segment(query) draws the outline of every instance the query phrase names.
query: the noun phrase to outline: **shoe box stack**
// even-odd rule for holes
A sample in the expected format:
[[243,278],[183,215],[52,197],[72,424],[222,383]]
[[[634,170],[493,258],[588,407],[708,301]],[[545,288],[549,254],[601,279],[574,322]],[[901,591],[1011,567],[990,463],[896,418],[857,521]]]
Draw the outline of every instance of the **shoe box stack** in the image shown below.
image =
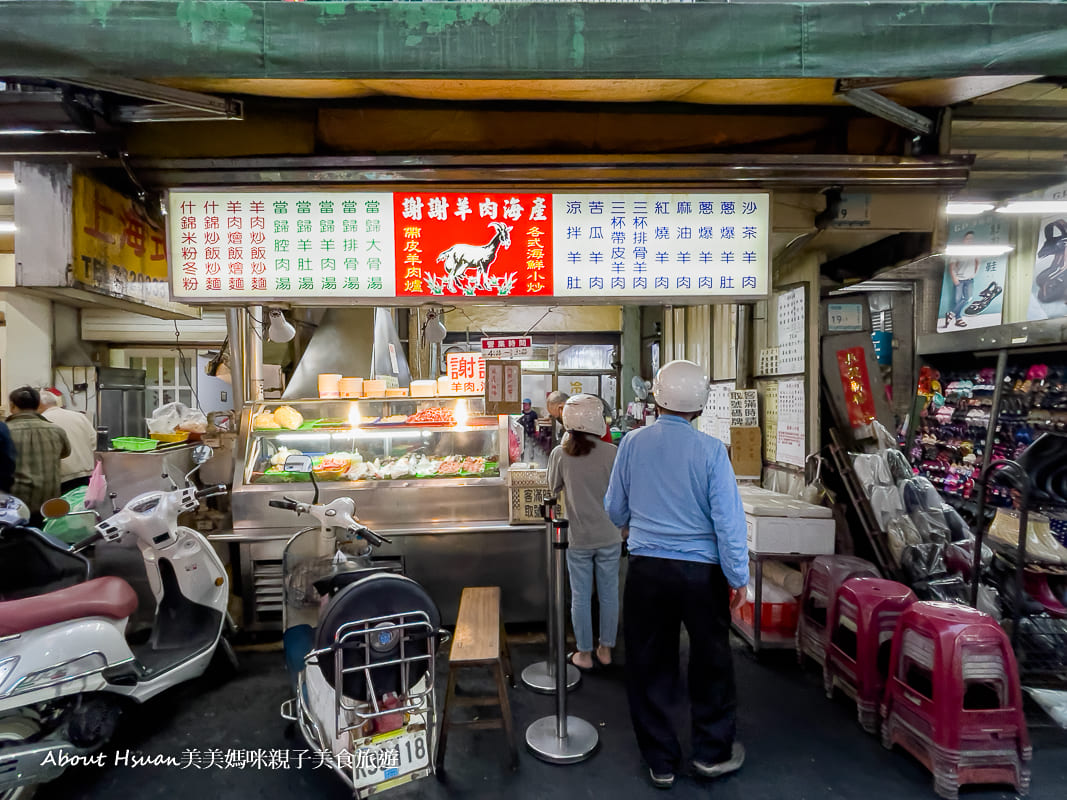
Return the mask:
[[[911,463],[952,505],[960,508],[973,524],[975,485],[989,424],[997,425],[990,460],[1007,459],[1018,461],[1033,482],[1026,536],[1026,562],[1021,597],[1018,659],[1024,676],[1055,677],[1067,674],[1067,428],[1067,363],[1027,363],[1015,357],[1005,373],[1000,412],[995,420],[990,420],[996,373],[991,367],[939,371],[927,366],[922,369],[919,392],[929,398],[909,453]],[[1016,594],[1015,572],[1019,536],[1018,493],[1004,481],[990,484],[986,501],[994,515],[985,540],[993,552],[982,559],[988,566],[983,581],[984,609],[1000,619],[1012,618]],[[936,558],[923,565],[929,573]],[[945,563],[958,560],[946,553]]]

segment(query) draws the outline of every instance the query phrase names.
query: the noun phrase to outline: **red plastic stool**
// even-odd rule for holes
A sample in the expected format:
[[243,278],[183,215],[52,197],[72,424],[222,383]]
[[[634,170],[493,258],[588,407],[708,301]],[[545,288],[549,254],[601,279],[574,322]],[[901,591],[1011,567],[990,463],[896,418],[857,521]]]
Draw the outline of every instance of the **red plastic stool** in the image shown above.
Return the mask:
[[900,616],[917,598],[909,588],[897,582],[877,578],[850,578],[839,588],[834,605],[835,610],[830,622],[830,640],[824,666],[824,684],[828,698],[833,696],[834,688],[839,688],[856,703],[859,722],[867,732],[877,734],[880,721],[880,707],[885,688],[892,642]]
[[880,577],[878,570],[872,563],[858,557],[838,555],[820,555],[814,559],[805,575],[800,605],[800,611],[796,635],[796,646],[798,662],[802,664],[805,656],[809,656],[819,664],[824,666],[828,639],[827,621],[833,618],[833,604],[838,588],[851,577],[862,576]]
[[937,795],[956,800],[961,783],[1011,783],[1020,795],[1028,794],[1032,751],[1024,718],[1017,666],[1007,635],[991,617],[969,607],[946,603],[916,602],[902,613],[892,645],[890,674],[882,707],[882,744],[889,749],[898,744],[932,771]]

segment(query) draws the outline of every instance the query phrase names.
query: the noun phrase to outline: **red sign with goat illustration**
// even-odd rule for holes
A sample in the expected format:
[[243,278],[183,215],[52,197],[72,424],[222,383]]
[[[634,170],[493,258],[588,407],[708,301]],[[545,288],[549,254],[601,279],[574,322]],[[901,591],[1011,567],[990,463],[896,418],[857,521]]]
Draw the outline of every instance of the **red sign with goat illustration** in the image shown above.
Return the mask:
[[394,193],[394,217],[396,252],[396,287],[398,296],[484,297],[549,296],[553,295],[551,194],[507,193]]

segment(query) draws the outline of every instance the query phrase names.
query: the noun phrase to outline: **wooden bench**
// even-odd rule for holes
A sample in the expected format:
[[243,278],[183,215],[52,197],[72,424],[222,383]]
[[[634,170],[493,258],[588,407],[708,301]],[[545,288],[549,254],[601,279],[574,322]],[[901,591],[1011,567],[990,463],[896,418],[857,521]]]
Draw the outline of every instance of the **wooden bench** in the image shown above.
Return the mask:
[[[449,731],[452,726],[476,729],[505,729],[508,744],[511,770],[518,767],[518,758],[507,686],[515,686],[508,646],[501,616],[500,587],[465,587],[463,591],[449,658],[449,677],[442,719],[441,733],[436,758],[436,768],[439,776],[443,776],[445,754]],[[489,668],[496,685],[496,695],[456,696],[457,681],[460,670]],[[454,707],[478,707],[499,706],[501,715],[497,717],[453,721],[450,716]]]

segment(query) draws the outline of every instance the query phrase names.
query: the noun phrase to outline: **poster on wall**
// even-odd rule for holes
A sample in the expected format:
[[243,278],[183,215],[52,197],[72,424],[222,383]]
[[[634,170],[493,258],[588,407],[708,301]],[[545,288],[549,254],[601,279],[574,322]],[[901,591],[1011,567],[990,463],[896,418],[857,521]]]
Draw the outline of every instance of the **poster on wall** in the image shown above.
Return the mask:
[[777,373],[799,373],[804,371],[806,339],[805,290],[802,286],[779,294],[777,306],[778,360]]
[[777,460],[779,412],[778,408],[779,402],[778,394],[779,390],[779,381],[767,381],[763,387],[763,423],[764,461],[773,462]]
[[[1038,227],[1038,237],[1028,313],[1028,320],[1039,320],[1067,316],[1067,260],[1067,214],[1054,214],[1042,218]],[[1067,183],[1047,190],[1043,198],[1048,201],[1063,202],[1067,199]]]
[[175,300],[226,303],[235,298],[286,301],[362,298],[399,301],[410,298],[554,298],[574,300],[636,297],[754,299],[767,296],[769,281],[770,194],[762,193],[640,194],[632,193],[601,194],[466,192],[354,192],[341,190],[267,191],[243,189],[208,191],[176,189],[167,194],[171,291]]
[[778,462],[800,467],[805,465],[806,452],[805,421],[805,400],[804,381],[799,379],[778,381],[777,405],[776,458]]
[[730,399],[736,384],[732,381],[724,383],[714,383],[710,385],[708,397],[702,414],[699,420],[699,429],[705,433],[718,439],[724,444],[729,446],[731,442],[730,430],[731,420],[731,412]]
[[[938,332],[945,333],[971,328],[987,327],[1001,324],[1008,259],[1007,254],[999,256],[972,256],[956,255],[946,256],[937,328]],[[950,218],[947,241],[949,245],[977,246],[1003,244],[1007,242],[1007,225],[995,214],[986,214],[978,217]]]

